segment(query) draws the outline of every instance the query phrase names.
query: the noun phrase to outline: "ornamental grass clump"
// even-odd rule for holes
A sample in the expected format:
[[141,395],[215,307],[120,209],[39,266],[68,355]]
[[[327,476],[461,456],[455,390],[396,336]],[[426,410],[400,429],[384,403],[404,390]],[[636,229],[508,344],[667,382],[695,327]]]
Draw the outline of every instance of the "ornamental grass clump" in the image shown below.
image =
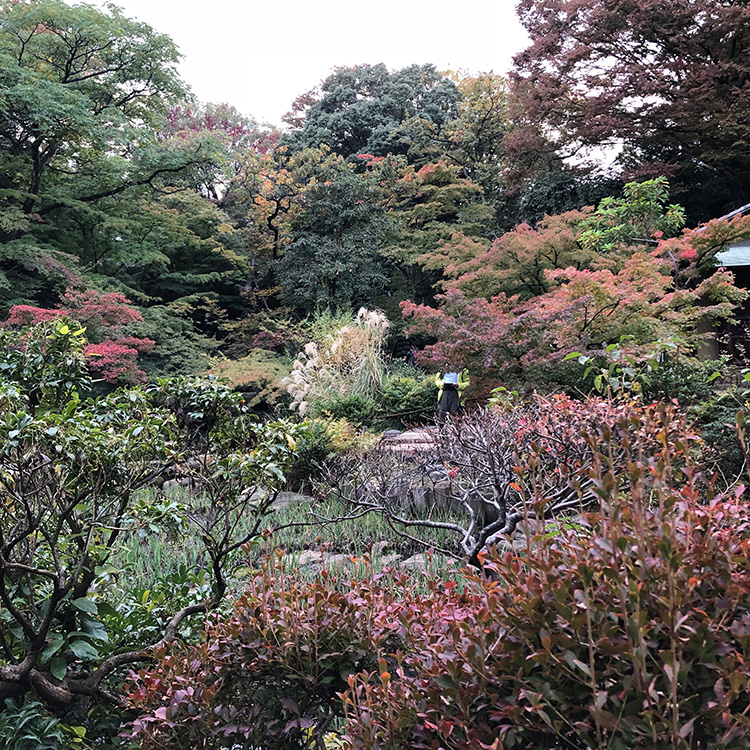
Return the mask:
[[387,318],[382,312],[361,308],[352,321],[323,334],[318,342],[309,342],[293,365],[292,372],[283,382],[293,399],[290,408],[304,416],[316,401],[347,396],[373,397],[381,391],[385,372],[383,344],[389,325]]

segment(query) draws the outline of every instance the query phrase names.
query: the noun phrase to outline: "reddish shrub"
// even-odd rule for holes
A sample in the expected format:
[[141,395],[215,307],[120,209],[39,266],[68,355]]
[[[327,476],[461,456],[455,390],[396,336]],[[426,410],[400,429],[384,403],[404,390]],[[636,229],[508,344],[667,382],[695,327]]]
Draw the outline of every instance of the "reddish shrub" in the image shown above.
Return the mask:
[[268,563],[254,576],[245,595],[238,601],[233,614],[208,626],[205,642],[197,646],[177,646],[170,652],[157,654],[157,667],[132,676],[130,704],[146,712],[133,723],[131,735],[146,750],[167,747],[214,748],[235,746],[273,748],[301,747],[305,730],[314,729],[310,738],[321,737],[335,715],[343,713],[336,694],[346,689],[348,675],[376,666],[378,654],[397,649],[400,627],[397,613],[409,599],[396,603],[393,594],[376,581],[352,583],[342,589],[324,573],[319,583],[299,584]]
[[750,513],[739,489],[736,496],[709,499],[690,460],[690,436],[669,433],[670,414],[664,409],[663,428],[645,436],[663,445],[647,453],[639,450],[639,440],[621,447],[631,456],[623,471],[602,470],[598,461],[591,472],[602,506],[600,513],[588,514],[566,529],[556,525],[535,536],[528,551],[489,554],[484,562],[497,581],[472,577],[473,595],[447,588],[435,592],[430,610],[406,609],[401,612],[403,630],[416,634],[410,650],[398,653],[398,668],[390,676],[363,674],[350,678],[351,690],[345,697],[349,738],[355,748],[420,748],[547,747],[635,749],[674,748],[748,748],[750,695]]
[[85,353],[90,368],[102,377],[107,383],[114,383],[123,381],[133,383],[144,380],[145,374],[136,365],[138,350],[118,343],[108,341],[98,344],[91,344],[86,346]]
[[65,310],[52,310],[25,305],[14,305],[11,309],[8,318],[3,325],[6,326],[16,326],[23,327],[32,326],[40,322],[51,320],[65,315]]
[[69,316],[86,328],[86,336],[92,343],[87,346],[85,352],[90,368],[108,383],[122,382],[135,383],[142,381],[146,376],[137,366],[136,361],[139,353],[147,353],[155,343],[152,339],[122,336],[122,328],[130,323],[143,321],[141,314],[124,295],[114,292],[102,292],[90,290],[70,290],[63,296],[61,306],[57,309],[38,308],[26,305],[12,306],[8,319],[1,325],[12,327],[22,327],[63,316]]
[[[347,741],[356,749],[580,748],[737,750],[748,747],[750,720],[750,516],[741,487],[734,495],[715,498],[691,463],[692,437],[668,408],[651,408],[648,428],[639,433],[628,423],[601,428],[601,451],[593,457],[591,476],[601,510],[538,530],[527,549],[488,553],[484,564],[492,579],[466,573],[464,585],[432,581],[428,593],[418,593],[403,580],[354,583],[343,592],[326,576],[314,584],[300,584],[268,569],[258,574],[232,616],[209,627],[205,643],[159,655],[157,666],[134,677],[130,702],[145,712],[133,725],[132,737],[148,750],[159,747],[290,747],[303,737],[299,727],[314,726],[319,736],[336,713],[345,711]],[[624,465],[607,459],[614,450],[628,457]]]

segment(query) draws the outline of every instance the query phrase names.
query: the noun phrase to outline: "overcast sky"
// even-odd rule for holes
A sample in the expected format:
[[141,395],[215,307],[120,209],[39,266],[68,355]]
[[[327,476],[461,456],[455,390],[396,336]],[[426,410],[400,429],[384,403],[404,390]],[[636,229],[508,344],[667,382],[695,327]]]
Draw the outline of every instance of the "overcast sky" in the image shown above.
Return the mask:
[[[383,62],[392,70],[411,64],[433,63],[440,69],[466,69],[471,72],[508,72],[512,56],[526,46],[527,38],[515,15],[515,0],[431,0],[380,0],[361,3],[353,0],[160,0],[115,0],[127,17],[136,18],[174,39],[184,57],[179,71],[201,101],[230,104],[261,121],[279,125],[295,97],[313,87],[338,66]],[[104,6],[103,0],[95,0],[92,4]]]

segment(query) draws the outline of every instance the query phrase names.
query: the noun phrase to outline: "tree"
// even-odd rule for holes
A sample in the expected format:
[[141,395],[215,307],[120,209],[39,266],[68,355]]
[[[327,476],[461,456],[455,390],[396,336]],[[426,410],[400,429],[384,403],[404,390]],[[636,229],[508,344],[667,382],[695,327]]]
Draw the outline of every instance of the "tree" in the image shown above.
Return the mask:
[[423,134],[415,140],[425,143],[420,147],[424,155],[420,161],[445,162],[459,167],[461,176],[469,179],[483,190],[483,202],[491,206],[496,215],[492,230],[497,231],[508,200],[508,187],[506,178],[505,139],[512,127],[508,101],[509,87],[505,78],[490,72],[472,76],[461,72],[447,74],[456,84],[460,96],[456,116],[440,127],[428,120],[423,121]]
[[3,218],[0,233],[0,301],[28,303],[53,299],[87,269],[77,266],[80,248],[96,242],[98,255],[108,251],[117,232],[96,232],[107,221],[120,201],[164,184],[170,176],[181,174],[192,165],[205,165],[217,157],[216,141],[159,143],[156,130],[172,105],[188,95],[174,68],[179,56],[170,38],[155,33],[147,25],[126,19],[113,5],[104,13],[86,5],[71,7],[58,0],[33,0],[27,3],[4,2],[0,41],[0,181]]
[[[0,698],[35,694],[53,708],[65,710],[82,696],[119,703],[110,682],[124,666],[148,661],[153,651],[177,638],[186,619],[214,608],[226,593],[226,558],[258,533],[261,518],[274,501],[294,451],[296,428],[282,422],[259,424],[247,412],[240,397],[215,380],[187,379],[163,380],[152,390],[133,389],[85,401],[84,330],[62,318],[24,329],[0,332],[0,438]],[[202,541],[212,584],[207,595],[196,591],[189,602],[176,603],[155,636],[119,628],[111,581],[103,585],[101,579],[121,538],[138,529],[141,520],[175,522],[177,512]],[[199,490],[179,508],[172,506],[165,517],[157,499],[151,504],[136,499],[137,489],[162,481],[169,467],[177,466],[177,479],[188,479]]]
[[675,235],[684,225],[684,212],[680,206],[669,204],[669,185],[664,177],[638,183],[629,183],[624,187],[622,197],[606,197],[595,210],[589,207],[543,218],[534,226],[521,224],[494,241],[490,246],[480,241],[471,240],[457,233],[432,253],[429,263],[434,267],[442,267],[446,280],[441,283],[442,289],[458,289],[470,296],[490,297],[501,292],[511,295],[517,294],[525,299],[548,292],[551,288],[552,277],[546,272],[571,268],[578,270],[608,268],[617,272],[637,248],[655,245],[666,235]]
[[246,153],[269,154],[278,142],[281,134],[278,130],[260,125],[253,119],[239,113],[234,107],[227,104],[207,104],[196,106],[184,104],[172,107],[159,133],[160,140],[174,139],[201,144],[209,136],[219,139],[226,152],[226,162],[223,174],[210,163],[202,170],[194,169],[186,175],[194,189],[206,198],[216,201],[223,197],[232,179],[239,171],[241,156]]
[[334,181],[312,185],[306,190],[303,210],[298,215],[292,226],[293,239],[278,265],[278,276],[284,300],[293,308],[307,311],[317,308],[347,309],[371,302],[376,294],[385,287],[387,280],[378,250],[385,230],[385,218],[378,206],[379,189],[366,177],[347,170],[341,172]]
[[590,210],[571,211],[561,215],[546,216],[534,227],[522,223],[490,244],[457,233],[443,243],[432,253],[427,267],[439,265],[445,278],[439,285],[446,290],[458,290],[471,297],[491,297],[501,293],[526,299],[548,292],[551,286],[546,271],[571,267],[578,269],[585,267],[594,253],[584,251],[579,243],[580,229]]
[[412,65],[391,74],[383,63],[339,68],[320,84],[320,90],[298,99],[295,104],[299,111],[287,115],[287,122],[302,124],[292,130],[283,140],[294,151],[307,147],[318,148],[322,143],[344,157],[352,157],[364,152],[379,156],[390,154],[410,154],[415,144],[415,137],[423,122],[428,122],[439,131],[449,118],[455,116],[459,94],[454,83],[440,74],[432,65]]
[[594,212],[573,212],[557,217],[547,217],[536,229],[522,225],[499,239],[486,251],[458,237],[442,246],[446,294],[438,297],[438,309],[406,302],[402,306],[405,315],[415,321],[414,331],[438,338],[436,343],[425,348],[422,359],[438,368],[451,361],[462,361],[479,372],[529,380],[539,376],[554,377],[555,365],[572,352],[601,357],[607,346],[625,341],[633,358],[651,357],[655,347],[668,340],[688,353],[694,352],[703,335],[701,326],[731,319],[733,310],[747,295],[735,286],[732,274],[716,268],[715,256],[722,246],[747,232],[747,223],[716,222],[702,230],[686,231],[680,239],[660,240],[664,231],[676,233],[684,221],[680,207],[667,204],[666,182],[659,179],[626,186],[623,198],[603,200]]
[[[579,401],[560,395],[549,398],[536,395],[527,402],[512,401],[499,408],[477,410],[459,419],[449,419],[432,442],[416,454],[404,458],[382,443],[363,454],[344,455],[326,465],[326,482],[352,512],[372,512],[386,516],[391,527],[410,541],[419,543],[413,532],[418,529],[446,531],[451,543],[442,542],[438,551],[481,569],[480,555],[520,531],[520,524],[558,517],[573,509],[582,511],[599,503],[589,474],[595,451],[592,436],[624,424],[634,440],[639,429],[642,435],[653,435],[645,423],[653,423],[655,414],[634,403],[623,405],[597,398]],[[620,471],[627,460],[627,453],[618,447],[609,455],[610,469]],[[658,444],[651,436],[639,445],[646,453],[653,451]],[[439,511],[438,504],[451,508],[455,514],[448,520]],[[419,507],[420,500],[427,505],[426,514],[409,513],[411,507]],[[673,413],[667,427],[679,425],[681,418]]]
[[583,248],[607,254],[617,250],[623,250],[638,244],[652,242],[667,235],[674,235],[685,226],[685,216],[683,208],[676,204],[668,204],[670,188],[666,178],[661,176],[651,180],[627,183],[624,187],[622,198],[607,197],[600,202],[595,212],[581,224],[580,242]]
[[391,286],[396,300],[411,297],[430,299],[439,280],[442,267],[441,246],[453,236],[459,233],[480,242],[492,220],[492,211],[484,204],[482,189],[468,178],[461,175],[462,169],[445,159],[434,163],[428,163],[418,169],[412,165],[405,164],[403,159],[360,154],[358,158],[368,165],[368,170],[381,188],[381,203],[389,219],[389,227],[383,243],[382,253],[392,269]]
[[750,202],[750,133],[746,115],[750,102],[748,51],[750,44],[750,7],[745,3],[709,0],[674,0],[668,3],[634,0],[572,2],[568,0],[523,0],[519,5],[520,18],[531,37],[531,46],[516,57],[513,85],[529,131],[540,125],[562,155],[571,155],[583,150],[623,144],[617,161],[632,175],[669,174],[683,190],[700,191],[700,218],[710,218],[721,204]]

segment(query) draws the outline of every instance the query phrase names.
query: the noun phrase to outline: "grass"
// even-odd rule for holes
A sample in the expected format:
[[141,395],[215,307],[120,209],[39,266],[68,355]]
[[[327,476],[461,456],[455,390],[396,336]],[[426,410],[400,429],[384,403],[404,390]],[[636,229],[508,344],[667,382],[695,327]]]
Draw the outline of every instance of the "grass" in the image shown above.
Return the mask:
[[[325,566],[332,573],[349,577],[377,573],[392,560],[388,556],[398,554],[402,560],[432,547],[455,550],[455,541],[448,531],[439,529],[413,529],[413,535],[425,541],[420,545],[399,535],[381,514],[370,513],[354,518],[345,504],[333,497],[320,502],[308,500],[279,507],[266,516],[263,523],[264,541],[257,546],[269,554],[276,549],[284,550],[285,567],[292,569],[299,567],[300,554],[308,550],[322,550],[327,558]],[[121,577],[131,590],[149,590],[184,567],[196,572],[209,569],[209,563],[200,541],[187,526],[172,522],[169,528],[151,525],[124,536],[121,544],[111,561],[111,567],[121,572]],[[236,588],[241,588],[241,579],[249,573],[247,554],[239,550],[230,562],[229,569]],[[435,553],[429,564],[435,575],[448,576],[448,558]],[[316,563],[300,567],[300,575],[306,578],[316,576],[322,566]],[[240,530],[248,530],[253,526],[254,516],[240,520]],[[430,518],[451,520],[446,511],[432,510]],[[175,489],[170,499],[180,501],[185,498],[185,490]],[[152,491],[145,491],[141,499],[147,503],[157,495]]]

